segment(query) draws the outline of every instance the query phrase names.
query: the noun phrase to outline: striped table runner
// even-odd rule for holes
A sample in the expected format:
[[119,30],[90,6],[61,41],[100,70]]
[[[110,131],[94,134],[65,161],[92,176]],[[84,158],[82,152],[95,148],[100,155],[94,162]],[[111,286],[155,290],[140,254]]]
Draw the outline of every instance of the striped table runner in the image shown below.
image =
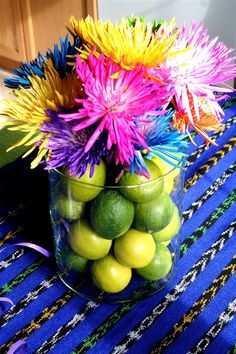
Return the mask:
[[[29,249],[12,247],[0,252],[0,297],[8,296],[16,304],[0,317],[0,353],[7,353],[12,344],[20,340],[25,340],[28,346],[27,353],[77,354],[82,353],[98,354],[147,353],[167,353],[171,354],[194,353],[236,353],[236,274],[236,202],[236,96],[232,96],[222,103],[225,113],[225,130],[212,135],[218,145],[206,148],[201,137],[196,137],[197,146],[191,146],[185,174],[185,192],[183,206],[183,223],[181,239],[181,257],[177,274],[168,286],[157,294],[143,301],[124,304],[100,304],[80,298],[62,284],[55,274],[54,262]],[[50,229],[41,223],[37,224],[37,208],[40,203],[32,196],[32,192],[44,184],[37,180],[29,193],[34,200],[28,207],[27,200],[18,200],[13,196],[19,189],[20,182],[28,188],[27,182],[23,179],[19,182],[10,172],[9,182],[14,191],[12,200],[0,203],[0,247],[20,241],[30,240],[50,248],[52,244]],[[6,183],[1,181],[2,195],[7,199]],[[21,169],[17,175],[24,174],[26,169]],[[18,169],[22,163],[16,162]]]

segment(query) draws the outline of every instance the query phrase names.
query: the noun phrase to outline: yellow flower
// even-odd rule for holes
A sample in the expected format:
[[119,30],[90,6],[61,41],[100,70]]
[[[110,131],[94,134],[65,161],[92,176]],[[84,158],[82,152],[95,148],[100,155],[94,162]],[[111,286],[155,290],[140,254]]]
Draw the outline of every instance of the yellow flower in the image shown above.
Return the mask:
[[47,136],[39,130],[45,121],[51,120],[50,119],[45,110],[52,110],[56,111],[60,108],[70,109],[76,106],[75,99],[80,96],[81,88],[81,83],[78,79],[76,73],[68,74],[63,80],[59,75],[57,71],[53,68],[51,61],[46,65],[44,73],[46,78],[41,78],[35,75],[30,78],[31,84],[31,89],[29,90],[22,87],[19,89],[10,92],[15,96],[15,99],[2,99],[1,102],[3,106],[0,111],[0,125],[8,126],[8,129],[14,131],[19,130],[27,134],[8,149],[8,151],[18,146],[24,145],[32,148],[25,153],[24,157],[34,150],[38,141],[43,141],[37,158],[33,161],[32,166],[35,167],[40,161],[47,151],[44,147]]
[[163,26],[154,34],[152,31],[152,22],[144,23],[139,20],[137,20],[134,26],[130,26],[125,18],[122,19],[119,24],[113,24],[110,20],[103,22],[102,20],[94,21],[89,15],[86,19],[82,19],[78,21],[72,16],[70,20],[71,29],[69,26],[68,29],[73,35],[77,35],[86,43],[83,50],[80,50],[82,58],[88,58],[89,52],[93,51],[96,56],[99,56],[102,52],[108,57],[112,56],[114,61],[121,64],[122,67],[126,69],[133,69],[138,63],[142,63],[146,68],[150,68],[158,66],[164,62],[176,38],[177,34],[174,30],[174,19],[167,25]]

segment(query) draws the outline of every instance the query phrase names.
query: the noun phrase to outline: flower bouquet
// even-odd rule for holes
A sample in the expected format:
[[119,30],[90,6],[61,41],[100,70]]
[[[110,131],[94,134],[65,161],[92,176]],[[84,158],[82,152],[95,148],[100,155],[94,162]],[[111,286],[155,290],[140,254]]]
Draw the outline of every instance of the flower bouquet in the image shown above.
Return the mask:
[[142,17],[123,18],[119,23],[95,21],[90,17],[78,21],[71,16],[68,27],[69,34],[44,55],[39,53],[36,59],[28,63],[23,63],[14,71],[16,76],[4,80],[15,99],[4,99],[0,114],[1,124],[13,131],[20,130],[25,136],[8,149],[24,145],[28,149],[24,156],[33,152],[32,169],[41,164],[49,171],[50,191],[50,208],[55,244],[55,251],[59,276],[66,285],[86,297],[106,297],[112,301],[124,301],[153,293],[166,285],[174,273],[179,252],[179,231],[181,224],[181,198],[183,187],[183,171],[188,143],[194,143],[194,135],[199,134],[205,138],[207,144],[214,143],[208,132],[222,129],[222,110],[218,102],[233,89],[224,82],[236,76],[234,57],[229,56],[232,51],[216,38],[211,40],[202,23],[198,25],[193,22],[188,31],[185,26],[178,28],[173,20],[168,23],[163,20],[148,22]]

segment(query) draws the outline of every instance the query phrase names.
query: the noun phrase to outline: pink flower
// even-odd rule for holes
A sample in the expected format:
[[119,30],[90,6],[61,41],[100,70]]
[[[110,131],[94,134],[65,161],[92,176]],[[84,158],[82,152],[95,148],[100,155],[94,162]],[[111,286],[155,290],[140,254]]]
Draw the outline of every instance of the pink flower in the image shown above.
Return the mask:
[[[111,58],[105,58],[103,54],[98,58],[91,52],[87,61],[84,61],[78,56],[76,60],[76,68],[79,78],[84,83],[84,88],[85,98],[75,100],[83,106],[76,113],[59,115],[67,121],[78,120],[78,124],[76,124],[74,129],[78,131],[94,124],[96,128],[88,141],[85,148],[85,152],[89,151],[104,130],[107,134],[107,150],[115,149],[115,159],[117,164],[120,162],[130,164],[130,160],[134,155],[135,149],[134,144],[140,144],[146,148],[144,135],[138,129],[136,117],[149,114],[167,102],[167,97],[169,94],[168,88],[155,81],[145,78],[145,69],[142,65],[138,65],[135,69],[129,71],[121,68],[119,64],[113,62]],[[158,115],[157,110],[154,115]]]
[[[207,100],[212,115],[216,116],[219,121],[223,112],[215,96],[215,92],[221,93],[233,91],[234,90],[224,83],[224,87],[218,85],[236,76],[236,70],[234,61],[235,57],[227,57],[233,50],[228,48],[221,42],[217,42],[218,38],[210,40],[207,32],[202,23],[198,25],[192,22],[188,35],[185,25],[183,26],[175,42],[173,50],[173,55],[169,55],[164,64],[149,72],[164,82],[171,84],[173,87],[173,94],[177,108],[181,111],[185,111],[192,125],[196,117],[200,121],[200,104],[199,96],[203,97]],[[193,112],[191,109],[192,104],[194,107],[194,113],[197,116],[193,119]]]

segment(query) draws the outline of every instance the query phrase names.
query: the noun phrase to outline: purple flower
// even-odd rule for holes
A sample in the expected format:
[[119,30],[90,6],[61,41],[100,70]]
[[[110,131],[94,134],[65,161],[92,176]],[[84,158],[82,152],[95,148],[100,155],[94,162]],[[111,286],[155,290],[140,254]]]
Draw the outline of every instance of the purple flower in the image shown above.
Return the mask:
[[91,128],[82,129],[78,132],[73,130],[74,124],[66,122],[58,117],[58,112],[47,110],[47,114],[51,117],[51,121],[45,122],[40,130],[48,135],[46,147],[49,151],[48,159],[46,161],[47,165],[45,169],[52,169],[62,167],[68,167],[70,175],[78,176],[82,176],[85,172],[89,164],[90,166],[90,177],[93,176],[95,165],[100,163],[100,158],[109,156],[105,148],[103,136],[100,137],[89,151],[85,152],[85,146],[93,131]]

